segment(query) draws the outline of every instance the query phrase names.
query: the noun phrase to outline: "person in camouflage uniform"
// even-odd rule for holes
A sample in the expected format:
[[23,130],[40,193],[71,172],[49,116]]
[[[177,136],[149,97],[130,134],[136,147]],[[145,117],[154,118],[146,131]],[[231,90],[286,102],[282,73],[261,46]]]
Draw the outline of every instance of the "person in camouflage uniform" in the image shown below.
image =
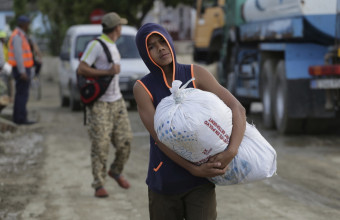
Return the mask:
[[[130,153],[130,148],[132,136],[129,119],[124,100],[122,99],[115,102],[96,102],[89,110],[89,116],[88,118],[90,127],[88,131],[92,144],[91,154],[92,162],[92,171],[94,178],[93,187],[96,188],[105,184],[107,158],[108,158],[109,147],[110,141],[116,149],[115,158],[110,167],[110,174],[116,175],[122,172],[124,165],[127,161]],[[122,185],[123,188],[128,188],[128,185]]]
[[5,67],[6,63],[7,59],[6,60],[7,52],[5,51],[6,49],[6,43],[5,43],[7,35],[6,32],[2,31],[0,31],[0,113],[4,107],[5,108],[8,105],[10,101],[7,83],[9,78],[9,76],[11,73],[11,71],[6,72]]
[[[91,150],[91,154],[93,181],[92,186],[95,190],[95,197],[107,197],[108,194],[104,187],[106,175],[108,175],[117,181],[122,188],[128,189],[130,185],[126,179],[121,174],[123,170],[124,166],[128,159],[130,152],[132,137],[132,133],[126,106],[119,87],[120,55],[115,43],[116,40],[120,37],[122,25],[127,23],[127,20],[120,18],[118,14],[111,12],[102,17],[103,34],[99,37],[107,46],[111,54],[114,64],[108,62],[106,55],[103,48],[97,40],[94,40],[89,43],[85,50],[78,68],[78,74],[89,77],[108,75],[114,75],[112,81],[104,94],[96,101],[91,105],[87,107],[89,128],[88,131],[91,142],[92,140]],[[109,150],[111,143],[116,148],[115,158],[108,171],[106,166]],[[90,67],[94,64],[95,68]]]
[[0,76],[0,113],[9,103],[9,98],[7,89],[7,85],[5,83]]

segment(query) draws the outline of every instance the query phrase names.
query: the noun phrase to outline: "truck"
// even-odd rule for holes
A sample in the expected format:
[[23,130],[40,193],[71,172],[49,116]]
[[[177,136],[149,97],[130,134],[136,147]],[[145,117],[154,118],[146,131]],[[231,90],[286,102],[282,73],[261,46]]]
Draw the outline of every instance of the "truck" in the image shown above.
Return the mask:
[[213,59],[217,62],[217,73],[218,79],[244,106],[248,111],[252,102],[261,102],[263,107],[262,112],[262,120],[265,128],[276,129],[282,134],[299,133],[306,131],[319,131],[339,121],[340,92],[339,37],[340,22],[339,17],[339,0],[329,0],[325,1],[315,0],[226,0],[224,7],[224,15],[223,38],[219,55]]
[[196,15],[194,36],[193,57],[194,61],[203,63],[210,64],[216,60],[219,56],[220,50],[222,43],[223,38],[224,16],[224,10],[225,0],[198,0],[196,4]]

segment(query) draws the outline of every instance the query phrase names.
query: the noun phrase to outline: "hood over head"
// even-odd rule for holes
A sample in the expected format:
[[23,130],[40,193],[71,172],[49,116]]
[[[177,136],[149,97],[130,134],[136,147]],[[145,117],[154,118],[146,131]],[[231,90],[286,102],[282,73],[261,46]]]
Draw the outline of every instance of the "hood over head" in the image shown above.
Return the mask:
[[149,54],[147,45],[147,41],[150,36],[155,33],[161,35],[166,41],[167,42],[172,54],[173,62],[173,79],[175,75],[176,68],[175,68],[177,63],[176,58],[174,47],[172,39],[170,35],[161,25],[154,23],[147,23],[142,26],[138,31],[136,37],[136,44],[140,55],[146,65],[152,74],[162,74],[165,78],[164,73],[161,67],[156,64],[151,58]]

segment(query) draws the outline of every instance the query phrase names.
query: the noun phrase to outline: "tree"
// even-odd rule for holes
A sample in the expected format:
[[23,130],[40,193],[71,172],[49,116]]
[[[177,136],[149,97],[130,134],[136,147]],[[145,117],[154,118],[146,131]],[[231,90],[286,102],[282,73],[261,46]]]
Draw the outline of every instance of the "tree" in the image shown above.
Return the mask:
[[27,13],[27,0],[14,0],[13,3],[13,9],[15,13],[15,17],[9,22],[10,24],[11,29],[15,29],[14,28],[16,25],[16,20],[18,17],[19,16]]
[[69,26],[76,23],[76,19],[73,15],[73,11],[72,7],[73,1],[62,0],[56,1],[42,0],[38,0],[38,6],[40,10],[43,14],[47,15],[48,19],[48,24],[44,24],[46,25],[48,31],[47,36],[49,39],[50,50],[53,55],[58,55],[60,51],[60,47],[66,31]]
[[[130,25],[138,27],[140,26],[142,21],[146,15],[153,7],[154,1],[150,0],[113,0],[109,1],[105,0],[93,0],[89,1],[77,0],[61,0],[57,1],[45,0],[37,0],[39,8],[43,14],[47,15],[50,23],[50,31],[49,35],[51,43],[51,51],[54,55],[58,54],[66,31],[69,26],[77,24],[83,24],[90,23],[90,14],[95,9],[102,9],[108,12],[113,11],[117,12],[120,16],[128,19]],[[180,3],[194,4],[194,0],[164,0],[165,4],[168,5],[174,6]],[[21,2],[26,0],[17,0]]]
[[17,18],[18,16],[19,15],[26,14],[27,12],[27,0],[14,0],[13,5],[14,10],[16,15]]

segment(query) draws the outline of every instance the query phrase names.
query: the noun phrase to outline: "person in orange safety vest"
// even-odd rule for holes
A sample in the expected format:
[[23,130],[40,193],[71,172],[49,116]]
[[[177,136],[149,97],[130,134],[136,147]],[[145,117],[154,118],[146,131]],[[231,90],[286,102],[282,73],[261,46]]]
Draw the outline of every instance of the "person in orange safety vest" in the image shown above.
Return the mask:
[[29,121],[27,115],[27,109],[26,107],[29,96],[29,88],[31,76],[31,70],[34,64],[33,55],[29,43],[27,34],[29,29],[30,19],[24,15],[20,15],[17,20],[17,26],[10,37],[8,44],[8,63],[13,67],[12,74],[15,80],[15,97],[13,111],[13,122],[19,125],[23,125],[32,124],[36,122]]

